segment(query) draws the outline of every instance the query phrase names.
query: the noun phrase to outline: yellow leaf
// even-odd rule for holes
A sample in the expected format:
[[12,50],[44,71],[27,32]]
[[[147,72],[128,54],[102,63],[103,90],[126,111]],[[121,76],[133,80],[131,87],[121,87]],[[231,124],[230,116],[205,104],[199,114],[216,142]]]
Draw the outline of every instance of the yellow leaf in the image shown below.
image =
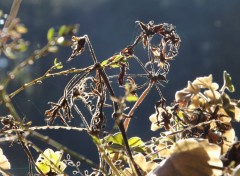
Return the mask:
[[41,170],[42,173],[46,174],[50,172],[50,171],[54,173],[60,174],[65,170],[66,166],[66,164],[61,161],[62,155],[63,154],[62,151],[58,151],[54,152],[53,150],[48,148],[42,153],[44,154],[40,154],[36,162],[36,166],[38,167],[38,169],[37,168],[36,169],[39,174],[41,172],[38,170],[39,168]]
[[28,32],[28,29],[23,25],[17,25],[16,27],[16,31],[19,33],[24,34]]

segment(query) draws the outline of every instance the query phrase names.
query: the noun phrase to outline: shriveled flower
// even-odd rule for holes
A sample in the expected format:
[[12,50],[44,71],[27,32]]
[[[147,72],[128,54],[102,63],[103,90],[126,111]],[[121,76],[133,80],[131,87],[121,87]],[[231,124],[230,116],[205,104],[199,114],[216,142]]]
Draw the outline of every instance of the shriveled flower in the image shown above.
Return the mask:
[[[152,161],[147,161],[144,155],[140,153],[136,154],[138,155],[133,156],[133,158],[136,164],[140,167],[142,171],[146,174],[152,170],[152,169],[156,168],[158,164]],[[128,176],[132,176],[133,174],[132,170],[129,168],[125,168],[124,170],[124,174]]]
[[222,136],[224,140],[223,139],[222,152],[224,155],[233,144],[235,141],[236,136],[235,131],[233,128],[230,128],[230,129],[223,132]]
[[149,172],[157,166],[158,164],[152,161],[147,161],[143,154],[140,153],[138,154],[134,156],[133,155],[134,161],[135,161],[138,166],[139,164],[139,166],[143,171],[148,173]]
[[170,156],[171,151],[166,144],[161,143],[156,146],[156,150],[158,151],[158,156],[162,158],[166,158]]
[[163,127],[168,130],[170,129],[170,121],[172,116],[171,112],[170,107],[166,107],[166,108],[159,107],[158,109],[157,107],[157,112],[156,112],[149,117],[149,121],[150,120],[152,124],[151,125],[151,130],[154,131],[155,131]]
[[62,173],[65,169],[66,168],[66,164],[63,162],[61,160],[63,153],[62,151],[58,151],[54,152],[52,149],[48,148],[41,154],[39,156],[36,162],[36,169],[38,173],[49,174],[49,173],[62,174]]
[[85,36],[81,37],[72,36],[72,42],[73,42],[71,47],[72,49],[72,53],[68,60],[69,61],[70,61],[77,56],[81,54],[85,51],[85,46],[86,40]]
[[[219,86],[217,83],[213,82],[213,78],[212,75],[208,75],[210,76],[200,77],[197,78],[192,82],[189,81],[187,87],[181,90],[176,92],[175,97],[176,102],[180,103],[181,106],[185,106],[188,105],[189,101],[192,105],[192,101],[193,99],[198,100],[194,102],[194,104],[198,103],[197,104],[205,102],[215,102],[221,98],[221,95],[218,90]],[[202,89],[208,89],[204,91],[202,95],[201,90]],[[199,103],[196,102],[199,101]]]
[[176,92],[175,97],[175,101],[180,103],[184,105],[183,106],[189,101],[190,101],[191,98],[199,93],[200,90],[198,86],[193,84],[191,83],[193,82],[188,81],[188,83],[187,87],[181,90]]
[[210,76],[199,77],[195,79],[192,83],[193,85],[197,86],[202,89],[202,88],[206,88],[214,90],[216,90],[220,87],[219,86],[217,83],[213,82],[212,83],[213,79],[212,74],[208,75]]
[[157,114],[155,113],[153,114],[149,117],[149,119],[151,122],[151,131],[156,131],[162,127],[162,124],[161,126],[157,124],[157,116],[156,118]]

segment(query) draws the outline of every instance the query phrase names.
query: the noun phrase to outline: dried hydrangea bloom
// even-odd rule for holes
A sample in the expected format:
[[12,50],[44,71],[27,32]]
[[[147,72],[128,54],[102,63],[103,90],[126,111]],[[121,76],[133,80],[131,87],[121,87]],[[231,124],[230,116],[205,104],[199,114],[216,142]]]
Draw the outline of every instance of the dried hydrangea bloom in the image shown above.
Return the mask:
[[[156,168],[158,164],[152,161],[147,161],[144,155],[140,153],[137,153],[139,154],[133,156],[135,162],[141,169],[144,173],[145,174],[149,173],[152,169]],[[128,176],[130,176],[134,175],[131,169],[129,168],[125,168],[124,170],[124,174]]]
[[[3,151],[0,147],[0,168],[4,170],[7,170],[11,168],[11,167],[10,163],[6,157],[3,153]],[[0,172],[1,174],[1,170]]]
[[222,170],[217,168],[222,168],[224,163],[220,160],[221,148],[214,144],[210,144],[207,140],[190,138],[190,139],[181,140],[171,147],[171,156],[165,160],[161,162],[158,166],[149,173],[148,176],[156,176],[179,175],[191,175],[198,176],[207,175],[211,176],[222,175]]
[[[181,90],[176,92],[175,97],[176,102],[180,103],[181,106],[185,106],[192,102],[194,100],[198,100],[193,102],[197,103],[197,101],[201,102],[201,103],[205,102],[206,103],[211,101],[212,102],[217,102],[221,97],[221,95],[218,90],[219,86],[217,83],[211,81],[213,80],[212,75],[210,75],[205,77],[200,77],[196,78],[193,82],[188,81],[188,83],[187,87]],[[202,93],[201,90],[202,89],[207,89]]]
[[159,107],[156,112],[149,117],[149,121],[150,120],[152,124],[151,125],[151,130],[154,131],[155,131],[163,127],[168,130],[170,129],[170,122],[172,115],[170,107],[163,108]]

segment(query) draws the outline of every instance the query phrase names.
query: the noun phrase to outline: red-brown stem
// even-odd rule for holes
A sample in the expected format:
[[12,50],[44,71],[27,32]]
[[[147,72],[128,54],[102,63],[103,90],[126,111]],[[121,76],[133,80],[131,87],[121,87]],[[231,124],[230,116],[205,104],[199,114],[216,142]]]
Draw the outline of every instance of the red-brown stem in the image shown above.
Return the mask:
[[124,124],[124,128],[126,132],[127,130],[129,125],[132,117],[135,111],[145,98],[151,89],[154,84],[153,80],[152,82],[151,80],[148,86],[143,92],[132,108],[128,114],[128,118],[125,119]]

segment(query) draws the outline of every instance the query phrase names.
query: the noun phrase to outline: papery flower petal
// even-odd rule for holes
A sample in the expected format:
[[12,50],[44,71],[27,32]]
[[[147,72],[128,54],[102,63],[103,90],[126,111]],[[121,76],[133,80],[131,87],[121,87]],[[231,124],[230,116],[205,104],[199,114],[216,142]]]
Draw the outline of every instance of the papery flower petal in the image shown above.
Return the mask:
[[194,95],[198,94],[200,90],[201,89],[197,88],[199,87],[193,84],[189,81],[188,80],[188,84],[187,87],[181,90],[176,92],[175,97],[175,101],[177,102],[181,101],[188,102],[191,98]]
[[157,167],[158,164],[152,161],[146,161],[146,159],[143,154],[140,153],[138,154],[134,156],[133,155],[134,160],[136,163],[143,171],[148,173],[149,172],[156,167]]
[[163,126],[157,125],[156,121],[157,123],[157,119],[156,114],[152,114],[149,118],[149,119],[151,122],[151,131],[156,131],[162,127]]
[[204,90],[204,95],[205,95],[211,100],[215,100],[215,101],[220,99],[221,98],[221,94],[217,91],[213,90],[215,91],[207,90],[205,92]]
[[223,132],[222,137],[224,139],[223,141],[222,152],[224,155],[233,144],[235,141],[236,133],[235,135],[235,130],[232,128]]
[[0,168],[6,170],[10,169],[11,167],[10,163],[6,157],[3,153],[3,151],[0,147]]
[[203,139],[184,139],[186,140],[181,140],[171,147],[171,156],[165,160],[160,163],[157,167],[148,174],[148,176],[154,176],[187,175],[191,175],[198,176],[207,175],[211,176],[222,175],[222,170],[216,169],[216,167],[223,167],[223,162],[219,159],[221,154],[221,148],[217,145],[208,143],[208,141]]
[[212,80],[213,80],[212,74],[208,75],[210,76],[199,77],[195,79],[192,83],[192,84],[201,88],[210,88],[212,84]]
[[218,90],[219,86],[218,84],[214,82],[214,83],[211,84],[211,88],[214,90]]

